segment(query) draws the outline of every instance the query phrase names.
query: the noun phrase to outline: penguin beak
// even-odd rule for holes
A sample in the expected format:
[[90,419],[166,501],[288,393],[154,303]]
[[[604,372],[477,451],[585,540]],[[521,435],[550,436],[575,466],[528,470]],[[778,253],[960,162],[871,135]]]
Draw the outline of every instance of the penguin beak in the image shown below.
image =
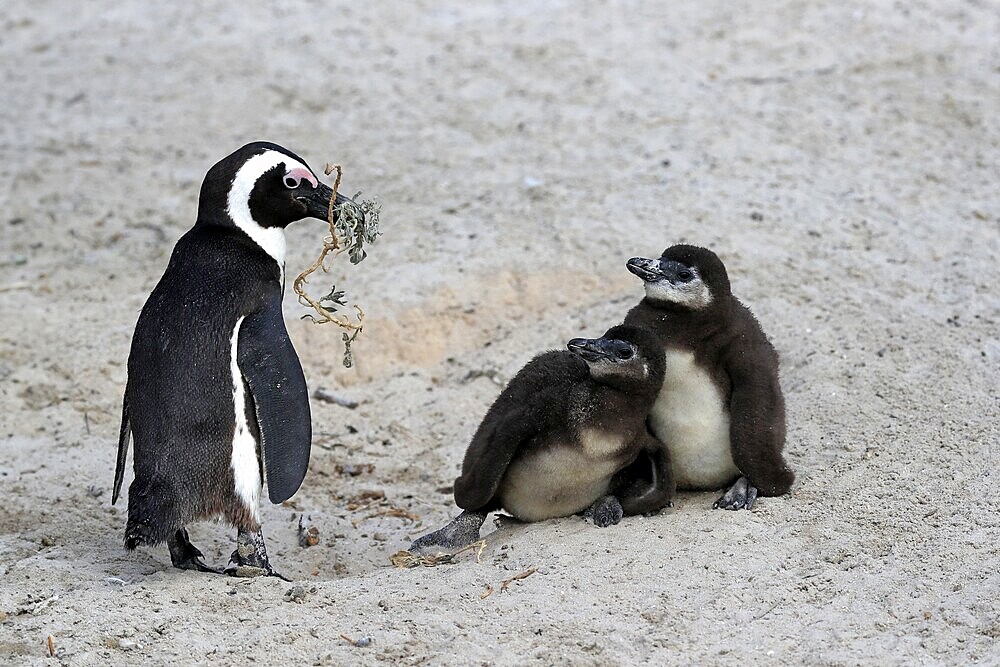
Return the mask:
[[609,358],[613,355],[607,347],[608,341],[604,339],[592,339],[576,338],[569,341],[567,345],[568,349],[588,362],[594,362],[602,359]]
[[627,261],[626,266],[629,271],[646,282],[651,282],[662,278],[663,274],[660,269],[658,260],[639,257],[633,257]]
[[[307,217],[311,217],[323,220],[327,220],[329,212],[329,208],[330,200],[333,195],[333,190],[325,184],[319,182],[319,185],[307,193],[296,198],[306,205]],[[338,192],[334,202],[335,212],[338,207],[346,202],[355,203],[352,199]]]

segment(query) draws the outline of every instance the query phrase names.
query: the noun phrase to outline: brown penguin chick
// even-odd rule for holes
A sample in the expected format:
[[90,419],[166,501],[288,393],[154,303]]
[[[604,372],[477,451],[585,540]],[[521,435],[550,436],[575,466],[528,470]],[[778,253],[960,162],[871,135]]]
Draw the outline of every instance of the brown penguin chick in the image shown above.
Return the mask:
[[623,516],[657,511],[669,503],[674,490],[666,448],[649,434],[644,421],[663,382],[663,347],[652,332],[620,325],[598,339],[571,339],[567,350],[541,353],[520,370],[486,413],[468,448],[454,490],[456,504],[465,511],[444,528],[416,540],[410,550],[454,549],[478,540],[479,529],[489,512],[504,509],[522,521],[537,521],[584,512],[601,528],[618,523]]
[[701,490],[719,488],[738,480],[714,505],[726,509],[750,509],[757,495],[774,496],[788,492],[795,477],[781,456],[785,440],[785,406],[778,375],[779,357],[751,311],[732,295],[727,272],[721,260],[710,250],[688,245],[676,245],[665,250],[659,259],[631,258],[626,267],[645,282],[646,297],[626,315],[625,324],[644,328],[657,333],[665,352],[664,382],[647,420],[652,433],[667,446],[677,488]]

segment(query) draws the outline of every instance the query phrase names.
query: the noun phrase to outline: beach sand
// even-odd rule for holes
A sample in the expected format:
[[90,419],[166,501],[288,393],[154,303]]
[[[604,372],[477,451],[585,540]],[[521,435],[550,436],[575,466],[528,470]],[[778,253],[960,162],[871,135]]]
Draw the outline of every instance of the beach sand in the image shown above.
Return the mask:
[[[759,664],[1000,664],[998,455],[1000,322],[1000,123],[1000,17],[994,3],[610,2],[392,3],[248,3],[236,14],[227,3],[112,3],[50,1],[6,6],[0,22],[0,499],[0,662],[12,664]],[[338,261],[329,276],[370,314],[351,369],[343,368],[340,330],[310,325],[288,289],[284,311],[309,384],[361,402],[355,410],[313,400],[314,442],[309,475],[290,503],[261,510],[273,564],[296,582],[237,579],[173,570],[165,547],[122,550],[126,503],[110,504],[125,363],[136,317],[178,238],[194,221],[201,178],[213,163],[245,142],[278,141],[321,170],[327,160],[345,165],[343,189],[382,200],[384,237],[357,268]],[[395,569],[388,558],[456,513],[449,489],[470,436],[503,383],[535,354],[615,325],[642,294],[623,262],[679,242],[710,246],[727,262],[735,294],[752,308],[782,356],[782,379],[788,406],[788,459],[799,477],[790,496],[761,499],[752,512],[712,511],[716,493],[680,493],[672,509],[600,530],[577,516],[530,525],[487,521],[481,563],[472,552],[436,568]],[[292,277],[314,259],[326,227],[305,220],[289,229],[287,272]],[[219,522],[192,526],[192,540],[220,567],[234,548],[234,531]],[[300,517],[319,530],[319,545],[301,548],[295,530]],[[501,581],[533,568],[538,571],[501,589]],[[403,508],[420,522],[385,512]]]

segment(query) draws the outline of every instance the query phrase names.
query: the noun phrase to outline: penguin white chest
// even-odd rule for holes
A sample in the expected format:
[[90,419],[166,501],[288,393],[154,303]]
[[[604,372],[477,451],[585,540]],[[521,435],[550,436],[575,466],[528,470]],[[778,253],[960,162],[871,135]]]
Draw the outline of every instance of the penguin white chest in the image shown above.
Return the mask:
[[718,388],[706,371],[698,365],[692,352],[667,348],[666,353],[666,368],[663,384],[649,416],[649,423],[653,433],[668,447],[673,471],[679,488],[696,489],[717,489],[732,481],[739,473],[732,457],[729,432],[730,421],[728,409]]
[[240,317],[237,321],[232,334],[230,351],[231,355],[230,364],[232,378],[234,411],[234,426],[231,457],[231,468],[233,473],[235,492],[237,496],[252,513],[254,517],[259,519],[259,500],[262,488],[257,443],[250,430],[246,415],[246,397],[243,377],[238,365],[238,342],[240,329],[244,318]]

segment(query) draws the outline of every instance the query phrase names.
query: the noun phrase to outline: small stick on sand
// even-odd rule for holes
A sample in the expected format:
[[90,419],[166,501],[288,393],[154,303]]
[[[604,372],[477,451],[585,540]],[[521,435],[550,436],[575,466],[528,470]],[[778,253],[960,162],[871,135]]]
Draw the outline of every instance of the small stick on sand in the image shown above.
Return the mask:
[[356,401],[338,395],[321,388],[317,388],[313,394],[313,398],[327,403],[331,403],[348,409],[354,409],[358,407],[359,403]]
[[502,581],[500,590],[502,592],[506,592],[508,587],[512,582],[525,579],[539,570],[533,567],[527,570],[522,572]]
[[495,589],[492,585],[487,584],[486,590],[481,594],[480,599],[483,600],[489,597],[493,593]]
[[339,637],[356,647],[364,647],[368,646],[371,642],[371,637],[362,637],[356,640],[355,640],[344,634],[341,634]]
[[477,551],[476,558],[476,563],[481,565],[481,558],[484,551],[487,545],[486,539],[484,539],[472,544],[479,544],[479,547]]
[[388,507],[377,511],[364,517],[361,521],[363,521],[381,516],[385,516],[401,518],[409,520],[411,522],[416,523],[420,521],[420,517],[416,514],[404,509],[396,507]]

